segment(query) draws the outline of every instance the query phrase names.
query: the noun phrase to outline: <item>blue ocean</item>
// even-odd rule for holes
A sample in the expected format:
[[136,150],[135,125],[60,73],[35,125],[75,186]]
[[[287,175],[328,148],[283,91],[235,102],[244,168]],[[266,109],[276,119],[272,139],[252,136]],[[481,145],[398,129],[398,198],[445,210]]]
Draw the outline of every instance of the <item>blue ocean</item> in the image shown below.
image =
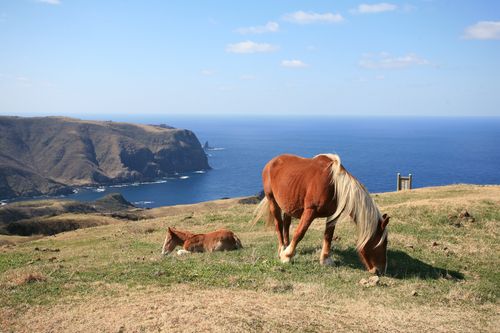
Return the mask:
[[365,117],[237,117],[172,117],[168,116],[132,117],[107,116],[100,119],[150,124],[165,124],[194,131],[201,143],[208,141],[211,148],[206,151],[212,170],[181,174],[153,183],[143,184],[126,184],[117,186],[82,189],[67,198],[82,200],[93,200],[107,193],[120,192],[128,200],[142,207],[155,207],[167,205],[186,204],[223,198],[254,195],[261,190],[261,170],[268,160],[279,154],[288,153],[309,157],[322,153],[338,153],[345,167],[364,184],[370,192],[394,191],[396,187],[396,173],[413,174],[413,187],[421,187],[461,183],[486,184],[500,184],[500,118],[479,118]]

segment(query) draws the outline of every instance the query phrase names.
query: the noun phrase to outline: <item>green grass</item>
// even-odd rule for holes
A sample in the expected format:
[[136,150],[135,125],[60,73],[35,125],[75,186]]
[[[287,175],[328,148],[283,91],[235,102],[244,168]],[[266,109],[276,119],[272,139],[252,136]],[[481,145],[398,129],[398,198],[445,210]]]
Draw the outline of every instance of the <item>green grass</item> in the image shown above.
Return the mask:
[[[357,257],[355,249],[355,227],[347,221],[339,224],[335,234],[341,239],[334,243],[333,255],[336,263],[336,267],[325,267],[318,265],[322,234],[323,221],[315,221],[298,248],[298,252],[293,264],[283,264],[277,259],[275,234],[261,225],[252,227],[248,224],[254,205],[238,205],[227,210],[208,213],[183,214],[147,221],[97,227],[17,245],[0,253],[0,307],[55,303],[65,299],[117,293],[117,288],[105,286],[121,286],[134,289],[150,286],[161,288],[172,287],[178,284],[188,284],[198,289],[219,288],[254,290],[264,293],[290,293],[300,285],[318,286],[326,293],[341,298],[378,298],[382,296],[394,306],[408,302],[415,304],[458,304],[467,307],[483,304],[497,304],[500,290],[498,228],[500,209],[497,198],[475,202],[453,202],[436,207],[426,205],[411,207],[404,205],[387,210],[391,216],[388,259],[388,275],[382,278],[379,287],[365,288],[359,285],[358,281],[369,276]],[[198,232],[224,227],[230,228],[240,235],[245,249],[238,251],[161,257],[160,250],[166,226],[176,226]],[[476,221],[457,227],[449,223],[448,214],[457,212],[465,203]],[[46,277],[46,281],[17,284],[12,283],[15,276],[35,271]],[[398,203],[398,195],[389,194],[389,200],[378,194],[377,200],[382,206]],[[462,190],[456,192],[446,189],[445,193],[438,193],[440,198],[463,196]],[[414,194],[406,193],[399,196],[403,203]],[[59,249],[59,252],[36,251],[35,247],[42,249]],[[418,290],[419,298],[411,295],[412,290]]]

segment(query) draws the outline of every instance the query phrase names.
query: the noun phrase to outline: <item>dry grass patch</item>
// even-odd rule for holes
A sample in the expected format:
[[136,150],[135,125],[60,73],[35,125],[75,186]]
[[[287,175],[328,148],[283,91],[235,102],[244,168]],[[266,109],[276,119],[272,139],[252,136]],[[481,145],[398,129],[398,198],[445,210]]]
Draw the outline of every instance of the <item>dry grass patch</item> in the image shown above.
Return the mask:
[[[354,298],[350,299],[340,299],[319,289],[307,293],[292,291],[284,293],[268,293],[240,290],[214,289],[200,290],[187,285],[179,285],[174,288],[163,289],[123,290],[121,295],[106,297],[96,297],[78,302],[70,307],[66,304],[51,306],[36,306],[17,313],[4,308],[0,313],[6,317],[5,327],[18,332],[88,332],[93,331],[116,332],[120,330],[127,332],[271,332],[281,331],[302,332],[401,332],[416,331],[451,332],[493,331],[499,323],[497,318],[490,318],[483,313],[481,307],[464,310],[458,307],[435,304],[423,305],[409,303],[395,307],[382,296],[377,299]],[[25,327],[24,322],[30,322],[30,327]]]

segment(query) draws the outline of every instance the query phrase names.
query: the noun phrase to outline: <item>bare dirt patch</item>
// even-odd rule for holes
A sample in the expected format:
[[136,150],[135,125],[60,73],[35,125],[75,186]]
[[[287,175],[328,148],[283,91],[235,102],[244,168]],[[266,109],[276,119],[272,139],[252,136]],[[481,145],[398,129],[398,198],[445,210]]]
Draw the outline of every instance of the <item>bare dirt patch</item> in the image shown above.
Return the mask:
[[41,282],[47,281],[47,277],[43,274],[39,272],[35,271],[31,271],[27,272],[25,271],[21,271],[19,272],[15,272],[8,280],[6,284],[6,286],[11,287],[17,287],[32,283]]

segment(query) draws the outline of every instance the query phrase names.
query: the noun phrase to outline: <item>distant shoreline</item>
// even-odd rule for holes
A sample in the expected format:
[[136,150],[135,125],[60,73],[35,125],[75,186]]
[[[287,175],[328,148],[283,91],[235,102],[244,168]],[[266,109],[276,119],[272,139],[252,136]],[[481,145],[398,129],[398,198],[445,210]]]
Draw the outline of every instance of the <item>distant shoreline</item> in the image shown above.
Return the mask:
[[[377,192],[371,192],[370,195],[375,196],[391,193],[410,193],[415,191],[428,190],[438,190],[447,187],[462,187],[460,186],[468,187],[472,186],[479,187],[499,187],[500,184],[478,184],[457,183],[453,184],[449,184],[414,188],[412,190]],[[72,201],[85,202],[90,200],[80,200],[65,196],[39,196],[35,197],[26,197],[11,199],[4,199],[0,200],[1,205],[0,207],[4,207],[12,203],[22,202],[59,200]],[[157,206],[148,209],[155,209],[159,208],[188,206],[231,200],[242,200],[255,198],[259,197],[257,192],[256,194],[233,197],[224,197],[190,203],[183,203],[168,205]],[[145,182],[138,185],[145,185],[158,183],[159,182]],[[96,186],[91,188],[108,187],[114,187],[112,186]],[[111,191],[103,195],[117,193],[119,193]],[[90,188],[90,186],[82,186],[78,188]],[[137,186],[135,185],[129,184],[124,186]],[[138,207],[141,208],[148,208],[146,207]],[[101,192],[95,191],[99,193]]]
[[174,173],[165,177],[149,180],[131,182],[111,183],[96,184],[74,185],[68,186],[68,194],[29,196],[19,196],[0,199],[0,204],[6,204],[23,201],[49,200],[58,199],[63,199],[80,201],[80,200],[70,198],[71,194],[76,194],[83,190],[84,191],[91,191],[99,193],[105,191],[99,191],[99,189],[112,188],[134,187],[144,185],[160,184],[165,183],[169,180],[180,180],[190,178],[184,174],[203,174],[211,170],[209,169],[198,170],[179,173]]

